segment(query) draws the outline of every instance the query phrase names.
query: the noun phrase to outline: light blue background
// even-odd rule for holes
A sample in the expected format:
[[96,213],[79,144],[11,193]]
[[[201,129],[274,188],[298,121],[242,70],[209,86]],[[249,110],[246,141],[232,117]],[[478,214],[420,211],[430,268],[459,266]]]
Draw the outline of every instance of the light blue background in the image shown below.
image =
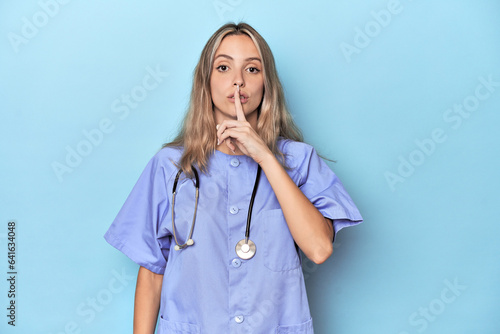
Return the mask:
[[[321,267],[305,261],[304,270],[316,332],[341,334],[500,333],[500,293],[499,192],[500,86],[496,87],[458,127],[442,118],[453,105],[472,100],[481,77],[500,83],[500,3],[496,1],[446,1],[402,0],[384,26],[376,23],[373,14],[392,6],[393,1],[259,1],[239,0],[199,1],[70,1],[56,9],[46,23],[37,0],[0,2],[0,66],[1,152],[0,309],[0,333],[131,333],[136,265],[107,244],[102,237],[149,159],[176,132],[188,101],[192,72],[207,38],[226,21],[248,21],[266,38],[273,51],[291,110],[309,143],[335,162],[330,164],[353,197],[365,219],[365,224],[342,231],[335,242],[335,254]],[[18,221],[17,328],[6,325],[7,221]],[[52,167],[54,162],[65,163],[67,145],[74,149],[86,138],[82,132],[97,128],[103,119],[110,119],[113,127],[72,172],[63,174],[61,183]],[[141,84],[148,67],[169,73],[123,120],[111,108],[114,101]],[[409,160],[412,154],[419,164],[391,188],[385,173],[398,173],[399,157]],[[9,38],[22,35],[23,17],[33,23],[34,15],[41,27],[36,35],[14,48]],[[417,152],[418,144],[439,127],[447,138],[426,155]],[[357,29],[372,29],[369,44],[347,57],[340,46],[355,45]],[[449,284],[459,284],[458,289],[450,291]]]

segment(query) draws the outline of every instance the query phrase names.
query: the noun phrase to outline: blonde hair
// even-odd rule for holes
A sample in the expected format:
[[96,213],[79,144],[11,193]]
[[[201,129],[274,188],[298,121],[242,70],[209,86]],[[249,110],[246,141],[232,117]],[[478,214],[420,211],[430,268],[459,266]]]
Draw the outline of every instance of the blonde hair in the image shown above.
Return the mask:
[[271,50],[265,40],[256,30],[246,23],[228,23],[221,27],[210,37],[201,54],[200,59],[194,71],[193,82],[189,106],[180,131],[172,142],[164,144],[163,147],[183,147],[184,151],[180,160],[177,164],[187,176],[193,177],[191,165],[195,165],[205,174],[208,170],[209,159],[216,149],[216,126],[213,111],[213,106],[210,88],[210,81],[215,53],[224,38],[231,35],[246,35],[252,39],[262,60],[264,83],[264,94],[258,113],[257,132],[272,152],[285,167],[285,159],[284,155],[277,146],[278,137],[299,141],[303,141],[302,135],[287,108],[282,87],[280,82]]

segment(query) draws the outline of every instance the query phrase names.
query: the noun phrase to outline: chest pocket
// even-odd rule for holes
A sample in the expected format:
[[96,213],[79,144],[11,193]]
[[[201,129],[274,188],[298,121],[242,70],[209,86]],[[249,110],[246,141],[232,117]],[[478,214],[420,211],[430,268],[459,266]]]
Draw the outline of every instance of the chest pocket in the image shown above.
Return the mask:
[[301,263],[297,248],[284,217],[281,209],[275,209],[273,210],[267,210],[262,212],[259,218],[264,226],[264,235],[263,239],[265,240],[264,259],[264,265],[269,269],[276,272],[286,271],[296,269],[300,267]]
[[198,325],[187,323],[170,321],[165,319],[161,315],[160,322],[160,330],[157,334],[200,334],[200,329]]
[[289,334],[293,333],[298,334],[314,334],[313,328],[312,319],[309,320],[301,324],[288,326],[278,326],[275,333],[278,334]]

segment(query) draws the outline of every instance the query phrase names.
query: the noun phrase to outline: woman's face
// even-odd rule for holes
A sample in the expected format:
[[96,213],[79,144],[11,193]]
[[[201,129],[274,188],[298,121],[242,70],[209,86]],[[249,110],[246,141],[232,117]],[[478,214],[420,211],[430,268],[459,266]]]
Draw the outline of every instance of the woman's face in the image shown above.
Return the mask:
[[221,43],[215,54],[210,83],[210,87],[214,108],[215,120],[218,125],[225,119],[236,119],[235,105],[234,96],[236,85],[240,85],[240,99],[246,119],[255,127],[257,122],[257,109],[262,101],[264,88],[263,67],[258,51],[250,37],[246,35],[231,35],[224,38]]

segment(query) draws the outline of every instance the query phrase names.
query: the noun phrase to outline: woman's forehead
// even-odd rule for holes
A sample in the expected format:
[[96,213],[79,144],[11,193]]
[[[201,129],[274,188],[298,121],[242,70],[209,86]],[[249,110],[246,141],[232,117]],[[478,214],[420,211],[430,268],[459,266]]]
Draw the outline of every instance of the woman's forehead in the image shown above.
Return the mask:
[[256,58],[260,59],[260,56],[258,50],[253,41],[250,37],[244,34],[239,35],[230,35],[225,37],[221,42],[215,53],[215,58],[220,56],[226,58],[230,58],[234,59],[239,58],[243,59],[252,58]]

